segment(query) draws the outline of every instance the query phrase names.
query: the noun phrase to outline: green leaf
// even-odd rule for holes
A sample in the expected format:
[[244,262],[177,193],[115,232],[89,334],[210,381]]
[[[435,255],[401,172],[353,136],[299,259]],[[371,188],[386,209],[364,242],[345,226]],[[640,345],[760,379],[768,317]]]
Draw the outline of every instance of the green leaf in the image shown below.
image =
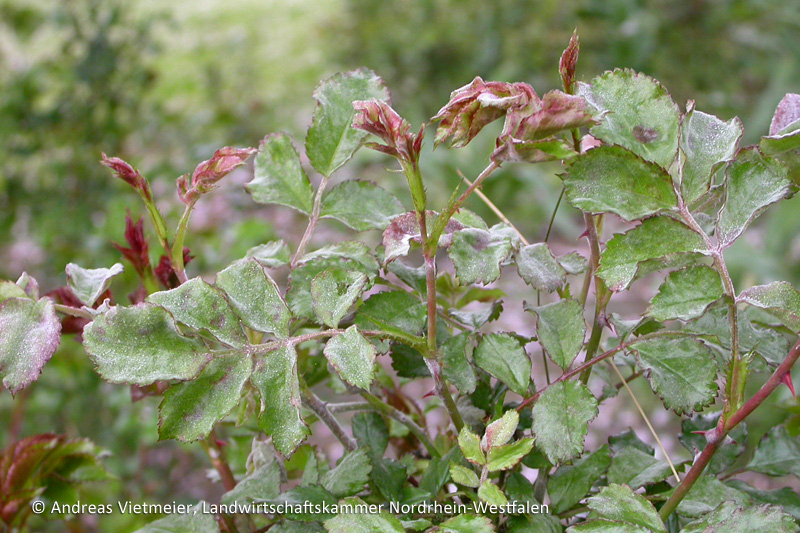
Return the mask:
[[467,354],[467,350],[472,350],[472,341],[468,333],[462,333],[447,339],[440,348],[442,360],[442,375],[462,393],[467,394],[474,392],[477,384],[477,378],[474,369],[468,359]]
[[494,421],[487,426],[483,437],[481,441],[481,447],[485,452],[492,448],[501,446],[509,442],[513,436],[519,423],[519,415],[515,409],[509,409],[498,419]]
[[664,168],[669,168],[677,153],[678,144],[679,110],[664,87],[656,80],[628,69],[617,70],[607,72],[591,81],[591,85],[579,83],[578,91],[596,111],[597,115],[604,115],[600,123],[589,130],[593,135],[607,144],[615,144],[625,147],[648,161],[653,162]]
[[508,500],[500,488],[495,484],[491,482],[491,480],[487,479],[482,483],[478,489],[478,497],[490,505],[502,506],[508,504]]
[[458,440],[459,447],[467,460],[478,465],[484,465],[487,459],[481,446],[481,438],[464,425],[459,433]]
[[706,251],[706,247],[701,236],[680,222],[668,217],[655,217],[644,220],[640,225],[625,233],[615,235],[608,243],[602,255],[597,275],[605,281],[610,289],[616,292],[626,289],[635,278],[639,262],[663,257],[669,254]]
[[617,522],[601,519],[594,519],[574,525],[567,529],[567,533],[651,533],[650,531],[638,526],[626,523]]
[[530,384],[531,362],[524,348],[516,338],[506,333],[492,333],[482,337],[475,350],[473,355],[476,365],[504,383],[513,391],[521,395],[525,395]]
[[491,448],[488,453],[488,459],[487,466],[490,471],[495,471],[506,470],[515,467],[523,457],[529,453],[533,447],[534,439],[530,438],[525,438],[514,442],[514,443]]
[[385,457],[373,462],[373,468],[371,474],[371,479],[382,496],[388,501],[400,501],[402,498],[403,490],[407,483],[408,476],[406,467],[401,463]]
[[519,275],[529,285],[538,291],[552,292],[561,287],[566,282],[566,271],[552,253],[546,243],[537,243],[519,248],[514,255]]
[[290,253],[288,245],[282,240],[278,240],[259,245],[249,249],[246,254],[246,258],[254,258],[263,266],[269,268],[276,268],[288,264],[290,260]]
[[272,436],[274,447],[284,456],[289,457],[310,432],[302,418],[300,408],[301,403],[297,370],[297,355],[293,345],[289,345],[263,355],[257,358],[251,380],[261,398],[261,413],[259,419],[259,427],[268,435]]
[[583,383],[576,381],[556,382],[545,390],[533,407],[533,432],[537,440],[537,445],[545,454],[552,464],[567,462],[582,453],[584,440],[588,430],[588,424],[598,413],[597,400]]
[[564,530],[556,516],[551,515],[544,513],[537,513],[539,514],[520,515],[510,517],[507,523],[507,533],[562,533]]
[[661,463],[652,455],[632,446],[626,446],[619,451],[615,451],[608,472],[608,479],[609,483],[625,484],[637,489],[638,487],[629,482],[635,478],[642,472],[655,465]]
[[100,296],[107,290],[113,278],[122,273],[124,269],[122,264],[118,263],[114,264],[111,268],[85,269],[73,263],[68,263],[66,267],[66,273],[67,285],[78,298],[80,300],[89,307],[92,307]]
[[681,120],[680,131],[681,190],[685,203],[690,204],[705,194],[709,189],[713,174],[723,165],[734,158],[743,132],[742,122],[736,117],[726,123],[715,116],[695,110],[694,103],[690,102],[687,112]]
[[588,507],[597,513],[603,518],[614,521],[637,525],[645,528],[650,531],[666,533],[666,527],[656,510],[650,502],[642,496],[633,492],[628,486],[612,484],[603,489],[595,496],[588,499],[587,503]]
[[[34,299],[39,299],[39,289],[38,282],[31,276],[27,272],[23,272],[15,284],[22,289],[29,298]],[[6,298],[1,295],[2,291],[0,289],[0,301]],[[13,296],[12,294],[5,297]]]
[[0,330],[2,336],[0,342],[0,375],[4,387],[10,391],[13,396],[38,378],[44,365],[48,362],[59,346],[61,335],[61,324],[56,314],[52,300],[45,298],[34,300],[27,298],[11,297],[0,302]]
[[180,514],[175,513],[149,523],[144,527],[134,533],[184,533],[190,531],[194,533],[219,533],[220,529],[215,519],[214,514],[203,512],[205,502],[201,502],[187,513]]
[[333,506],[337,504],[337,499],[328,491],[322,487],[317,485],[309,485],[307,486],[297,486],[279,495],[274,501],[276,503],[292,504],[287,507],[293,512],[286,512],[285,517],[291,520],[296,520],[304,522],[314,522],[327,519],[335,516],[331,513],[319,512],[313,512],[317,509],[321,510],[326,508],[326,506]]
[[438,525],[438,530],[442,533],[493,533],[495,529],[489,517],[470,514],[461,514],[456,516],[452,517]]
[[215,285],[225,293],[232,307],[247,327],[260,332],[271,333],[280,338],[288,337],[288,324],[291,317],[288,307],[281,296],[276,284],[255,258],[239,260],[217,274]]
[[786,167],[779,161],[765,157],[754,147],[740,151],[736,160],[729,165],[726,172],[726,192],[724,205],[720,211],[716,227],[716,234],[721,246],[726,247],[735,241],[758,215],[768,206],[789,194],[791,184]]
[[350,308],[360,297],[368,282],[366,273],[353,271],[336,269],[328,269],[315,276],[311,283],[312,306],[316,315],[322,323],[331,328],[337,328],[341,319],[345,316]]
[[800,293],[789,282],[782,281],[757,286],[744,290],[737,298],[737,303],[741,302],[767,310],[771,314],[779,319],[789,328],[796,333],[800,332]]
[[321,485],[335,496],[340,498],[354,495],[364,490],[364,486],[369,482],[370,474],[372,468],[367,450],[359,449],[345,455],[336,467],[325,474],[321,479]]
[[656,338],[635,343],[630,349],[635,352],[638,366],[644,370],[653,390],[662,398],[666,407],[680,414],[698,410],[707,405],[714,400],[717,389],[716,381],[717,369],[713,354],[709,348],[697,340],[686,337],[679,338]]
[[559,263],[568,274],[576,275],[581,274],[587,271],[589,267],[589,263],[586,258],[576,252],[572,252],[557,259]]
[[334,337],[327,342],[323,352],[325,356],[341,378],[352,385],[368,391],[374,376],[373,366],[376,354],[374,346],[362,336],[354,324],[342,333]]
[[783,487],[778,490],[760,490],[755,488],[740,480],[733,479],[725,483],[730,486],[749,495],[753,499],[755,503],[765,503],[780,506],[785,511],[793,516],[796,520],[800,520],[800,494],[788,487]]
[[366,508],[367,504],[358,498],[348,498],[338,503],[340,507],[349,506],[356,512],[348,513],[342,512],[336,516],[325,521],[324,526],[329,533],[354,533],[358,532],[381,533],[405,533],[405,529],[397,518],[382,509],[378,515],[358,510],[360,508]]
[[367,412],[363,413],[359,413],[353,418],[352,427],[353,434],[359,446],[367,449],[373,458],[378,458],[382,457],[387,447],[389,439],[388,427],[385,421],[379,414],[372,412]]
[[426,306],[419,299],[404,291],[395,290],[376,293],[369,297],[361,306],[356,313],[355,322],[361,330],[377,329],[392,334],[396,333],[402,335],[417,335],[421,333],[427,321]]
[[313,167],[324,176],[329,176],[350,159],[368,133],[351,128],[355,112],[352,102],[373,99],[389,101],[390,96],[381,79],[373,72],[367,69],[360,69],[350,72],[337,74],[321,82],[314,91],[314,97],[317,102],[312,124],[308,131],[306,142],[306,152]]
[[640,219],[667,210],[677,208],[678,200],[673,188],[672,179],[664,169],[639,157],[635,154],[619,146],[602,146],[587,152],[574,160],[564,178],[567,198],[571,204],[582,211],[594,213],[613,213],[628,221]]
[[711,511],[724,502],[731,501],[738,506],[751,505],[751,500],[746,494],[724,484],[715,477],[708,475],[702,475],[695,483],[678,506],[675,512],[690,518],[696,518]]
[[500,264],[508,257],[512,250],[512,242],[505,235],[475,228],[466,228],[454,233],[451,246],[447,252],[455,267],[456,273],[460,282],[465,285],[477,283],[487,284],[496,280],[500,275]]
[[453,463],[450,466],[450,475],[453,481],[458,484],[473,488],[478,488],[480,484],[480,481],[477,475],[470,469]]
[[254,179],[245,185],[246,190],[250,193],[254,201],[264,204],[278,204],[293,208],[307,215],[311,213],[313,206],[313,191],[309,180],[302,168],[298,152],[293,146],[291,138],[283,133],[274,133],[268,135],[262,140],[257,154],[254,159]]
[[449,467],[451,463],[459,463],[463,457],[459,446],[454,446],[440,458],[432,458],[428,463],[427,467],[420,477],[419,484],[420,489],[424,490],[429,493],[431,498],[436,498],[442,488],[450,479]]
[[710,267],[701,265],[675,271],[670,273],[660,288],[658,294],[652,299],[646,314],[660,321],[671,319],[688,320],[702,316],[708,306],[723,296],[724,292],[722,281],[717,271]]
[[571,508],[585,497],[592,485],[606,472],[611,462],[609,447],[605,445],[595,452],[576,462],[574,466],[560,466],[548,480],[547,488],[554,514],[563,512]]
[[253,501],[261,501],[274,499],[280,494],[280,469],[277,462],[273,461],[268,464],[261,467],[255,470],[250,474],[238,482],[235,488],[225,493],[221,498],[221,504],[231,505],[235,502],[241,505],[246,505]]
[[322,201],[321,210],[321,218],[334,218],[357,231],[365,231],[371,229],[385,229],[393,217],[405,212],[405,208],[392,194],[371,182],[365,181],[351,180],[339,184],[326,193]]
[[1,302],[9,298],[28,298],[28,296],[23,288],[16,284],[10,281],[0,281],[0,302]]
[[537,317],[536,329],[539,341],[544,349],[553,361],[565,370],[570,366],[582,348],[586,331],[586,327],[582,307],[576,300],[568,299],[537,307],[525,307]]
[[783,425],[772,428],[761,440],[750,463],[747,465],[747,469],[773,476],[784,476],[790,474],[800,477],[800,440],[796,437],[790,436]]
[[242,347],[247,341],[238,318],[221,292],[198,277],[184,283],[175,289],[154,293],[147,297],[147,301],[165,308],[178,321],[196,330],[206,329],[219,340],[233,347]]
[[741,507],[734,502],[724,502],[712,512],[698,520],[690,523],[683,529],[681,533],[751,533],[755,531],[774,533],[796,533],[798,529],[797,525],[791,516],[783,512],[780,507],[769,505]]
[[244,352],[216,357],[210,361],[196,379],[171,386],[165,395],[159,409],[159,439],[176,439],[186,442],[191,442],[206,437],[218,422],[238,405],[243,388],[251,374],[253,366],[251,357]]
[[98,372],[105,380],[114,383],[126,383],[144,386],[162,380],[189,380],[197,376],[210,358],[205,346],[198,340],[185,337],[180,334],[173,319],[165,309],[149,303],[128,307],[114,307],[83,328],[84,345]]

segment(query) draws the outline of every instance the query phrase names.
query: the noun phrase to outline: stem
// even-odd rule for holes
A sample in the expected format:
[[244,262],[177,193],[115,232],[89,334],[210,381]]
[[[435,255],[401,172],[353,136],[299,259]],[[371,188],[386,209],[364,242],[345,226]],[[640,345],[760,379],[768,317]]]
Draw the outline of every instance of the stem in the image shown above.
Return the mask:
[[367,400],[368,405],[372,407],[374,410],[387,416],[406,426],[423,445],[431,456],[437,458],[441,457],[440,453],[425,431],[408,416],[392,406],[382,401],[377,397],[366,391],[361,391],[361,395]]
[[92,313],[82,308],[77,308],[68,306],[61,304],[54,304],[55,310],[64,314],[75,317],[88,319],[92,321],[95,317]]
[[303,401],[330,430],[343,446],[350,451],[355,451],[358,447],[356,441],[347,434],[344,429],[328,409],[327,404],[314,394],[308,386],[301,379],[300,384],[301,392],[303,396]]
[[731,416],[727,418],[721,416],[718,426],[706,434],[707,445],[692,467],[659,512],[662,519],[666,520],[669,516],[673,512],[701,475],[727,434],[762,404],[781,383],[785,375],[791,371],[792,367],[800,356],[800,339],[798,339],[784,360],[756,394]]
[[[602,223],[602,215],[596,217],[584,212],[584,218],[586,225],[586,234],[590,247],[590,267],[586,274],[579,302],[584,305],[588,297],[589,287],[593,278],[595,287],[595,307],[591,333],[586,349],[584,361],[588,362],[593,359],[599,346],[603,329],[603,314],[610,298],[610,294],[603,281],[596,274],[599,267],[600,253],[598,231],[598,223]],[[580,379],[584,384],[588,383],[591,373],[591,367],[587,367],[586,371],[582,374]]]
[[303,254],[318,221],[320,216],[322,196],[329,180],[329,176],[323,176],[315,195],[312,212],[309,218],[309,222],[303,235],[296,251],[291,260],[290,265],[291,270],[295,268],[298,260]]
[[370,410],[370,404],[367,402],[344,402],[340,403],[332,404],[330,402],[328,405],[328,410],[334,414],[343,412],[362,411],[366,410]]
[[218,438],[214,429],[212,430],[207,438],[202,444],[208,455],[214,467],[220,476],[223,485],[226,491],[233,490],[237,484],[234,476],[225,458],[224,452],[218,442]]
[[187,281],[183,256],[183,250],[186,232],[191,214],[197,200],[196,199],[189,202],[186,206],[183,214],[179,222],[171,252],[171,258],[173,266],[179,281],[183,283]]

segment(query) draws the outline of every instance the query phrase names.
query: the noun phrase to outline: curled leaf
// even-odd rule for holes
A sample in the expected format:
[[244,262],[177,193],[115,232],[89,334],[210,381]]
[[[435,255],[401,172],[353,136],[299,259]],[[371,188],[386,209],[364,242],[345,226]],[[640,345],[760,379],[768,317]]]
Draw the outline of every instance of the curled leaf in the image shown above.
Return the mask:
[[377,99],[353,102],[356,114],[353,120],[353,127],[370,133],[380,138],[386,144],[367,143],[366,146],[410,163],[416,163],[419,159],[419,155],[424,131],[422,127],[416,135],[410,132],[410,125],[387,102]]

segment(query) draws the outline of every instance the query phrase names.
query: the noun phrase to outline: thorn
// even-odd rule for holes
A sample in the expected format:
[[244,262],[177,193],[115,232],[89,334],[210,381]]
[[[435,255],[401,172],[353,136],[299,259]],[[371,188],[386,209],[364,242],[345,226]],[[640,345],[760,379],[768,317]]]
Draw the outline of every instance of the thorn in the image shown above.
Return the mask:
[[221,449],[228,445],[228,443],[227,442],[220,439],[215,439],[215,444],[216,442],[217,447]]
[[581,233],[576,240],[579,240],[583,238],[588,238],[588,233],[589,235],[588,229]]
[[435,395],[435,389],[433,389],[427,393],[423,396],[423,398],[427,398]]
[[788,371],[783,377],[782,379],[782,383],[786,385],[788,387],[792,394],[795,399],[797,398],[791,375]]

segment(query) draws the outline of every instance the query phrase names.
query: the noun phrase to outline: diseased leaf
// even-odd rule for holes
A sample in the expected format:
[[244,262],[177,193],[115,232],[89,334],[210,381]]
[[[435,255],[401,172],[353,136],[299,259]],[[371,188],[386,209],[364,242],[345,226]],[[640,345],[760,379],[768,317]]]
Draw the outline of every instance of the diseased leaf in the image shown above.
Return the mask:
[[761,440],[750,463],[747,465],[747,469],[773,476],[784,476],[790,474],[800,477],[800,440],[795,436],[790,436],[783,425],[772,428]]
[[765,503],[779,506],[786,512],[792,515],[796,520],[800,520],[800,494],[788,487],[783,487],[778,490],[759,490],[740,480],[733,479],[725,482],[730,486],[749,495],[753,499],[755,503]]
[[755,531],[775,533],[796,533],[798,529],[797,525],[791,516],[783,512],[781,508],[773,505],[750,506],[744,507],[732,502],[724,502],[710,513],[698,520],[690,523],[683,529],[681,533],[751,533]]
[[458,484],[473,488],[478,488],[480,484],[480,481],[477,475],[470,469],[453,463],[450,466],[450,475],[453,481]]
[[570,159],[578,155],[572,146],[564,140],[555,138],[540,140],[521,140],[510,137],[506,137],[500,146],[495,149],[491,156],[491,160],[495,162],[520,162],[535,163]]
[[362,336],[354,324],[344,332],[330,339],[326,344],[324,351],[325,356],[341,378],[352,385],[368,391],[374,376],[373,366],[376,354],[374,346]]
[[405,465],[397,461],[386,458],[381,458],[373,462],[373,468],[371,474],[371,479],[381,495],[388,501],[400,501],[403,496],[404,488],[407,483],[408,474]]
[[619,146],[603,146],[590,150],[574,160],[563,179],[567,198],[571,204],[582,211],[594,213],[613,213],[628,221],[640,219],[667,210],[677,208],[678,200],[673,188],[672,179],[664,169]]
[[274,447],[284,456],[289,457],[310,432],[302,418],[300,408],[301,404],[297,368],[297,356],[294,346],[290,345],[259,356],[256,360],[251,380],[261,398],[261,413],[259,417],[259,427],[268,435],[272,436]]
[[197,376],[209,359],[208,351],[201,341],[181,336],[173,319],[164,308],[148,303],[128,307],[114,306],[85,327],[83,334],[85,347],[96,367],[97,372],[106,380],[113,383],[126,383],[144,386],[162,380],[189,380]]
[[166,392],[159,408],[159,439],[177,439],[187,443],[206,437],[218,422],[238,405],[243,388],[251,374],[253,367],[252,358],[245,353],[236,353],[228,355],[221,355],[211,360],[196,379],[172,385]]
[[0,281],[0,302],[1,302],[9,298],[28,298],[28,296],[24,290],[18,285],[10,281]]
[[282,266],[289,263],[290,259],[290,253],[288,245],[282,240],[278,240],[259,245],[249,249],[246,254],[246,258],[252,257],[258,261],[263,266],[269,268],[274,268]]
[[4,387],[10,391],[13,396],[38,378],[44,366],[50,359],[59,345],[61,336],[61,324],[56,314],[52,300],[48,298],[33,300],[26,297],[11,297],[0,302],[0,376]]
[[277,497],[280,492],[280,469],[277,462],[273,461],[265,465],[260,467],[238,482],[235,488],[225,493],[221,498],[221,504],[231,505],[235,502],[240,505],[246,505],[254,501],[259,501],[270,500]]
[[513,391],[521,395],[525,395],[531,382],[530,374],[532,366],[531,361],[524,348],[517,339],[506,333],[492,333],[482,337],[473,354],[475,364],[504,383]]
[[361,330],[377,329],[390,333],[396,333],[402,335],[417,335],[421,333],[425,325],[427,318],[425,304],[412,295],[404,291],[386,291],[371,295],[361,306],[356,313],[355,322]]
[[291,138],[283,133],[274,133],[268,135],[261,141],[258,152],[254,159],[254,178],[244,186],[255,202],[266,204],[278,204],[293,208],[307,215],[311,213],[313,206],[313,191],[309,180],[302,168],[297,150],[293,146]]
[[[325,521],[324,526],[329,533],[351,533],[360,532],[383,533],[406,533],[399,519],[385,511],[381,510],[379,514],[373,514],[361,511],[357,511],[352,513],[341,513],[336,516]],[[358,498],[353,497],[345,499],[339,502],[339,507],[351,508],[355,509],[366,508],[366,503]]]
[[453,233],[453,240],[448,252],[449,256],[455,267],[457,276],[460,282],[464,285],[478,283],[487,284],[496,280],[500,275],[500,264],[508,257],[512,250],[512,242],[505,235],[475,228],[467,228]]
[[471,514],[460,514],[444,521],[437,526],[442,533],[492,533],[496,531],[491,521],[488,517]]
[[746,494],[724,484],[715,477],[708,475],[701,475],[678,506],[675,512],[690,518],[697,518],[713,510],[722,503],[729,501],[739,506],[751,505],[750,497]]
[[66,274],[67,284],[74,294],[85,304],[89,307],[92,307],[100,296],[107,290],[113,278],[122,273],[124,269],[122,264],[118,263],[114,264],[111,268],[85,269],[73,263],[68,263],[66,267]]
[[385,229],[389,224],[392,218],[405,212],[404,207],[392,194],[371,182],[365,181],[352,180],[341,183],[326,193],[322,201],[321,210],[321,218],[334,218],[357,231],[365,231],[371,229]]
[[459,433],[458,439],[458,443],[462,453],[467,460],[478,465],[483,465],[487,461],[483,450],[481,446],[481,440],[479,436],[474,433],[464,425]]
[[707,249],[701,236],[680,222],[668,217],[655,217],[644,220],[640,225],[625,233],[615,235],[607,244],[606,250],[602,254],[597,275],[603,279],[612,291],[621,291],[628,287],[636,275],[639,263],[651,259],[660,258],[670,254],[690,252],[702,252]]
[[782,281],[757,286],[744,290],[737,298],[737,302],[743,302],[753,306],[765,309],[771,314],[779,319],[794,332],[800,332],[800,293],[789,282]]
[[680,138],[681,190],[685,203],[690,204],[705,194],[709,189],[713,174],[723,165],[734,158],[744,128],[737,116],[726,123],[715,116],[694,109],[694,102],[690,102],[686,113],[682,118],[680,126]]
[[442,360],[442,375],[461,392],[467,394],[471,394],[475,390],[477,383],[477,378],[474,369],[467,356],[467,350],[472,351],[472,341],[468,333],[462,333],[449,338],[440,348]]
[[257,331],[274,334],[279,338],[285,338],[288,334],[288,324],[291,317],[288,307],[281,296],[276,283],[269,276],[255,258],[239,260],[217,274],[216,287],[224,291],[231,306],[247,327]]
[[[34,299],[39,299],[39,286],[37,281],[31,276],[27,272],[23,272],[20,276],[16,283],[16,285],[23,289],[25,293],[29,298]],[[0,297],[0,301],[5,298]]]
[[576,300],[568,299],[537,307],[530,307],[526,306],[526,310],[532,312],[537,318],[536,329],[539,341],[544,349],[553,361],[565,370],[570,366],[582,348],[586,331],[585,321],[583,315],[583,308]]
[[487,426],[483,437],[481,441],[481,448],[485,451],[508,443],[513,436],[519,423],[519,415],[515,409],[509,409],[498,419],[494,421]]
[[382,417],[376,413],[372,412],[359,413],[353,418],[352,427],[353,434],[360,447],[365,447],[370,453],[373,458],[378,458],[382,457],[387,447],[389,438],[388,427],[386,423]]
[[195,533],[219,533],[220,529],[215,519],[213,514],[202,512],[206,502],[200,502],[193,509],[186,513],[180,513],[170,514],[162,518],[149,523],[144,527],[134,533],[184,533],[188,531]]
[[488,453],[487,467],[491,471],[507,470],[516,466],[521,460],[526,455],[533,449],[534,439],[530,438],[523,438],[513,443],[491,448]]
[[587,503],[588,507],[597,513],[603,518],[614,521],[637,525],[645,528],[650,531],[666,533],[666,527],[652,503],[640,495],[635,493],[628,486],[612,484],[602,489],[596,496],[588,499]]
[[246,338],[238,318],[221,292],[198,277],[184,283],[176,288],[171,290],[154,293],[148,296],[146,300],[166,309],[178,321],[196,330],[206,329],[219,340],[233,347],[240,347],[246,344]]
[[[411,211],[393,218],[383,233],[383,243],[385,250],[383,264],[389,264],[396,259],[409,253],[412,243],[421,244],[421,234],[417,212]],[[452,233],[464,229],[465,225],[452,217],[447,223],[438,243],[440,247],[450,247],[452,240]],[[433,228],[438,214],[432,211],[426,211],[426,228]]]
[[608,479],[609,483],[625,484],[633,488],[639,488],[630,482],[644,471],[653,466],[660,463],[654,456],[639,449],[633,446],[627,446],[618,451],[615,451],[608,472]]
[[361,492],[369,481],[369,475],[372,468],[367,450],[359,449],[345,455],[336,467],[325,474],[321,479],[322,486],[337,497],[351,496]]
[[722,281],[717,271],[707,266],[694,266],[686,269],[675,271],[669,274],[660,288],[658,293],[652,300],[646,314],[660,321],[671,319],[687,320],[700,317],[711,304],[723,296],[724,292]]
[[768,206],[789,194],[791,184],[786,167],[779,161],[765,157],[754,147],[740,151],[737,158],[726,169],[726,188],[725,201],[719,213],[716,228],[716,235],[724,248],[734,242],[757,216]]
[[576,252],[572,252],[557,259],[559,263],[568,274],[576,275],[584,273],[587,269],[588,271],[589,263],[587,259]]
[[389,101],[389,93],[382,81],[375,73],[367,69],[360,69],[350,72],[337,74],[321,82],[314,91],[314,97],[317,102],[312,124],[308,131],[306,141],[306,152],[313,167],[324,176],[329,176],[351,158],[367,134],[351,127],[355,113],[353,101],[376,99]]
[[652,161],[663,168],[669,168],[678,151],[679,110],[664,87],[654,79],[627,69],[617,69],[605,73],[592,80],[590,85],[578,83],[578,93],[583,96],[602,118],[600,122],[590,130],[593,135],[607,144],[615,144],[625,147],[648,161]]
[[637,364],[644,370],[653,390],[662,398],[666,407],[671,409],[678,414],[698,410],[713,401],[717,390],[716,382],[717,368],[711,350],[699,341],[686,337],[678,338],[656,338],[635,343],[630,349],[636,353]]
[[791,125],[796,124],[800,119],[800,94],[792,93],[787,93],[779,103],[774,114],[771,122],[769,131],[770,135],[776,135],[781,133]]
[[592,486],[607,470],[611,461],[609,447],[605,445],[595,452],[575,462],[574,466],[560,466],[547,481],[547,488],[554,514],[568,510],[583,499]]
[[322,323],[331,328],[337,328],[340,321],[347,313],[350,308],[360,297],[368,282],[368,276],[362,272],[358,272],[335,269],[329,269],[318,274],[311,282],[312,305],[315,313]]
[[515,253],[514,257],[519,275],[529,285],[538,291],[552,292],[561,287],[566,282],[566,271],[552,253],[546,243],[537,243],[519,248]]
[[594,519],[574,525],[567,529],[567,533],[651,533],[650,531],[642,527],[627,523],[616,522],[603,519]]
[[478,497],[483,501],[491,505],[495,505],[500,506],[508,504],[508,500],[500,488],[490,480],[486,479],[480,486],[478,489]]
[[583,452],[583,445],[588,429],[588,424],[598,413],[597,401],[594,396],[584,384],[578,381],[556,382],[545,390],[533,407],[533,433],[537,440],[537,445],[545,454],[552,464],[567,462]]

